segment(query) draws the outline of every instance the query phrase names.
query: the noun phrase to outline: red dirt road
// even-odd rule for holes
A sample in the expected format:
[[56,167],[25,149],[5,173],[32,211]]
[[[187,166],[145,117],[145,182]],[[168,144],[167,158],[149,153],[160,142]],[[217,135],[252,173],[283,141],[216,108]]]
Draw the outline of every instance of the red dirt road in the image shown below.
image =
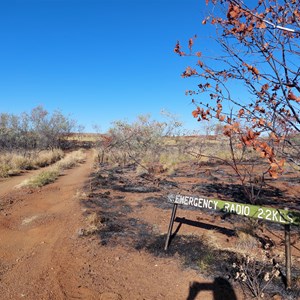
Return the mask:
[[[91,153],[88,153],[87,162],[67,172],[54,183],[35,191],[21,190],[13,190],[11,186],[2,194],[1,200],[10,188],[9,201],[0,212],[0,299],[108,299],[202,299],[217,299],[214,283],[200,278],[196,272],[188,269],[184,270],[176,260],[165,258],[157,258],[143,251],[131,251],[121,246],[110,248],[102,246],[96,236],[82,237],[78,234],[85,224],[84,210],[81,206],[78,195],[87,182],[92,169],[93,162]],[[196,282],[195,290],[189,286]],[[237,295],[236,299],[244,299]]]
[[[69,298],[65,289],[64,280],[69,281],[66,289],[70,290],[72,284],[77,285],[76,280],[72,280],[80,268],[72,252],[77,235],[75,231],[79,229],[81,212],[79,204],[74,197],[77,191],[81,189],[91,171],[92,163],[91,155],[89,155],[87,162],[83,165],[67,172],[55,183],[33,192],[11,191],[10,197],[15,203],[1,216],[0,227],[0,253],[1,257],[0,272],[1,299],[64,299]],[[22,176],[2,183],[1,188],[7,195],[7,189],[20,180]]]

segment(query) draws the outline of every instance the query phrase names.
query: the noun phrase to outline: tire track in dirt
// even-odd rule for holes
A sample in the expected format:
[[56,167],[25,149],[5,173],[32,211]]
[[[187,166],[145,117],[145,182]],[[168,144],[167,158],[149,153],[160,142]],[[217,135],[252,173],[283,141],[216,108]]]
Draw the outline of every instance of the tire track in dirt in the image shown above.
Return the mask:
[[36,174],[42,170],[45,170],[52,166],[47,166],[49,167],[41,168],[43,169],[33,170],[27,171],[18,175],[12,177],[6,178],[1,178],[0,181],[0,196],[1,198],[6,196],[12,192],[16,186],[25,180]]
[[[77,237],[77,232],[81,224],[82,212],[75,195],[83,186],[92,170],[92,154],[88,152],[87,160],[84,164],[64,173],[57,182],[44,187],[29,194],[24,190],[22,196],[22,201],[18,201],[9,208],[9,213],[1,217],[0,228],[0,279],[1,299],[57,299],[85,298],[84,294],[77,292],[78,280],[77,276],[82,262],[76,256],[74,251]],[[12,191],[9,197],[13,197],[15,192],[20,198],[20,191],[17,192]],[[16,180],[12,180],[8,186],[16,184]]]

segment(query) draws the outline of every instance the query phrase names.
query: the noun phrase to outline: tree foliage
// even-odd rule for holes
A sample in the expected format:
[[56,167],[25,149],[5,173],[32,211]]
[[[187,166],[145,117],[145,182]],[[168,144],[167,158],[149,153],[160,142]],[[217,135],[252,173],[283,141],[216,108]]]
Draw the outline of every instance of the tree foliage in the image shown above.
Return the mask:
[[193,47],[196,37],[191,38],[188,43],[188,52],[183,51],[180,42],[175,45],[174,52],[181,56],[193,56],[198,59],[195,67],[188,66],[181,77],[195,77],[199,78],[198,90],[190,90],[186,93],[194,97],[192,101],[196,106],[192,114],[199,121],[215,119],[223,123],[223,133],[228,137],[235,140],[240,147],[250,147],[256,151],[269,162],[267,171],[271,177],[276,178],[282,171],[283,166],[286,161],[292,162],[299,165],[300,101],[300,86],[299,82],[300,70],[299,48],[300,28],[300,14],[299,1],[273,0],[262,0],[250,2],[251,7],[239,0],[230,0],[210,1],[206,0],[206,4],[211,8],[212,13],[203,20],[202,24],[208,26],[209,23],[216,28],[216,41],[220,49],[220,54],[216,57],[209,57],[202,51],[194,51]]
[[50,149],[62,147],[64,142],[64,138],[74,130],[76,122],[68,117],[63,115],[60,111],[55,111],[51,114],[41,106],[33,108],[29,114],[25,112],[19,115],[4,113],[0,113],[0,150],[32,150],[36,149],[40,150],[45,149]]
[[152,159],[150,165],[151,167],[158,161],[161,154],[165,147],[164,137],[178,135],[182,126],[181,122],[178,121],[176,116],[164,111],[162,114],[169,119],[165,122],[152,119],[150,115],[140,115],[132,122],[118,120],[112,123],[112,125],[107,134],[100,136],[100,140],[98,142],[99,158],[99,162],[103,162],[109,157],[111,162],[117,163],[121,165],[125,165],[132,162],[140,166],[144,169],[149,169],[143,161],[148,158]]

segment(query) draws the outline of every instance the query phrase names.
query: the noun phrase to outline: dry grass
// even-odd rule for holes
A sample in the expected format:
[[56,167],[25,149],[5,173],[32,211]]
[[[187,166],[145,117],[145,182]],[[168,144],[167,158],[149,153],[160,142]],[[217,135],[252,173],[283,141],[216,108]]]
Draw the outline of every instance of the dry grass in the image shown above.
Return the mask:
[[24,170],[36,169],[50,165],[56,162],[65,156],[64,155],[63,151],[59,149],[55,149],[50,151],[32,152],[29,152],[23,155],[18,153],[4,153],[0,154],[0,177],[4,178],[7,177],[20,174]]
[[180,163],[184,162],[188,162],[197,161],[194,157],[188,154],[183,154],[176,150],[172,151],[165,151],[160,153],[156,153],[156,156],[151,153],[146,153],[140,163],[137,167],[136,171],[138,175],[145,173],[163,173],[167,175],[172,175],[178,168]]
[[218,232],[215,230],[209,230],[204,232],[201,237],[202,242],[208,247],[212,249],[219,249],[221,248],[218,241]]
[[187,161],[191,162],[196,159],[195,158],[188,154],[182,154],[178,152],[177,153],[173,152],[167,153],[168,152],[160,154],[159,163],[160,163],[167,174],[170,175],[174,173],[178,167],[179,164],[183,162],[187,162]]
[[79,151],[75,151],[69,154],[63,159],[56,163],[57,167],[61,170],[71,169],[79,164],[84,162],[86,158],[86,154],[82,151],[84,150],[77,150]]
[[93,234],[97,232],[98,232],[101,227],[102,226],[103,226],[101,222],[101,218],[97,213],[93,212],[94,213],[89,214],[86,219],[87,227],[85,230],[86,234],[91,235],[89,234]]
[[58,149],[55,149],[51,151],[43,151],[38,154],[36,158],[33,159],[33,166],[36,167],[43,167],[48,166],[58,161],[64,157],[64,153],[62,150]]
[[97,142],[101,138],[101,134],[95,133],[75,133],[71,135],[69,135],[66,139],[66,140],[71,141],[90,142]]
[[218,244],[216,236],[217,236],[215,231],[211,229],[211,231],[203,233],[201,237],[201,242],[203,243],[205,250],[201,256],[201,257],[198,262],[198,266],[199,268],[202,272],[206,272],[210,270],[213,265],[215,261],[215,256],[216,250],[220,247]]
[[80,236],[87,236],[92,235],[96,233],[104,226],[103,222],[103,218],[102,218],[95,212],[91,212],[93,213],[88,214],[85,220],[85,227],[79,229],[78,234]]
[[58,178],[60,174],[60,170],[58,168],[54,167],[50,168],[52,169],[46,170],[45,170],[25,181],[21,183],[18,187],[27,187],[36,188],[41,187],[45,185],[53,182]]
[[259,243],[257,239],[257,238],[246,232],[242,231],[237,231],[236,234],[237,236],[236,249],[238,249],[238,252],[246,254],[255,252],[256,249],[258,249]]
[[0,155],[0,177],[4,178],[7,177],[20,174],[22,170],[28,169],[31,168],[32,163],[31,163],[30,159],[23,156],[19,154],[13,153],[4,153]]
[[45,170],[27,180],[23,181],[18,187],[26,187],[37,188],[53,182],[61,175],[64,170],[69,169],[76,166],[80,163],[82,163],[85,161],[86,157],[85,153],[81,150],[79,150],[69,154],[63,159],[54,164],[52,167],[47,170]]

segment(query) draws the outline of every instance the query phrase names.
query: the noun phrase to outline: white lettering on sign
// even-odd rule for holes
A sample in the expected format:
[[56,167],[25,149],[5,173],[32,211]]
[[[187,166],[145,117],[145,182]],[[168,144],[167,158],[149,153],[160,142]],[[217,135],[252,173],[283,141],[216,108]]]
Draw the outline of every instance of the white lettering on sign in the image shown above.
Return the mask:
[[289,214],[286,214],[285,217],[286,218],[285,220],[279,210],[264,208],[259,208],[258,211],[257,218],[262,219],[263,219],[279,223],[285,223],[290,222],[288,223],[293,223],[293,218],[290,217]]
[[188,196],[184,196],[177,194],[173,203],[187,205],[202,208],[210,209],[215,210],[217,209],[218,201],[204,198]]
[[250,214],[250,207],[246,205],[243,204],[243,205],[236,203],[229,203],[225,202],[224,205],[224,209],[223,207],[224,212],[233,213],[239,215],[249,216]]
[[180,204],[185,205],[211,210],[218,210],[226,213],[235,214],[252,218],[262,219],[278,223],[285,224],[289,224],[300,225],[300,213],[295,211],[291,211],[280,209],[263,207],[254,205],[221,200],[215,199],[210,199],[200,196],[191,196],[176,194],[169,194],[168,197],[170,203],[176,204]]

